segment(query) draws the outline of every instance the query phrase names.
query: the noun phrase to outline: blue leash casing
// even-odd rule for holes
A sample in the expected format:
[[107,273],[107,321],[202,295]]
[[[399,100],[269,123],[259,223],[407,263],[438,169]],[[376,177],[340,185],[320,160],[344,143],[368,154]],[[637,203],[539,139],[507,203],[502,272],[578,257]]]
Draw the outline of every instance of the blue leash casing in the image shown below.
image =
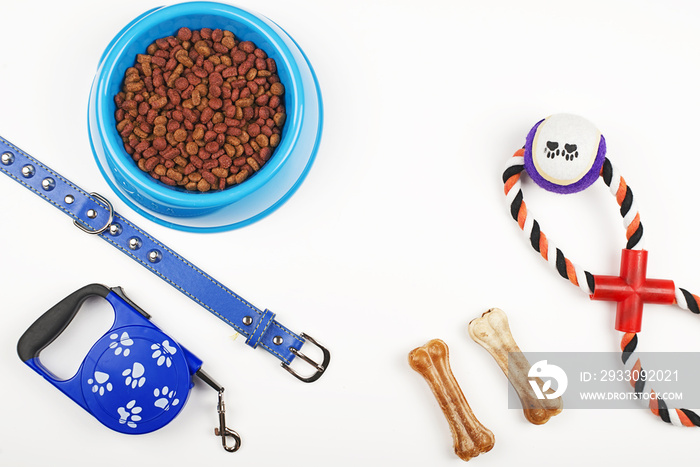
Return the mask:
[[[100,284],[92,284],[82,288],[68,296],[45,313],[28,328],[19,340],[17,348],[20,359],[109,428],[125,434],[142,434],[157,430],[172,421],[184,407],[193,384],[193,377],[203,362],[149,321],[150,316],[130,301],[119,288],[110,289]],[[84,301],[95,296],[103,297],[114,308],[115,316],[113,325],[91,348],[74,376],[66,380],[61,380],[50,372],[40,361],[40,353],[64,331],[76,315]]]

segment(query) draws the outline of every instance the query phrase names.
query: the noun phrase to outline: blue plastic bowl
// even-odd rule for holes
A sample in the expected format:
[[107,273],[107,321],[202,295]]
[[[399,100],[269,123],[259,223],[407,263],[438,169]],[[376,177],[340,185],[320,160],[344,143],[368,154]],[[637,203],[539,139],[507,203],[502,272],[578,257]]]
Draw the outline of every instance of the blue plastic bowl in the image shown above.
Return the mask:
[[[88,108],[88,125],[91,147],[100,170],[111,187],[124,202],[141,214],[158,223],[181,230],[196,231],[220,231],[244,226],[269,214],[286,201],[301,184],[312,164],[320,142],[323,116],[321,94],[315,74],[307,58],[292,38],[276,24],[263,16],[226,4],[207,2],[189,2],[154,9],[146,12],[124,27],[109,44],[102,56],[92,85]],[[120,91],[126,69],[134,65],[137,54],[144,53],[147,47],[158,38],[174,35],[181,26],[194,30],[205,28],[230,30],[240,41],[252,41],[276,61],[280,79],[285,86],[285,104],[287,116],[280,143],[267,163],[245,182],[221,191],[199,193],[165,185],[140,170],[126,151],[116,128],[114,96]]]

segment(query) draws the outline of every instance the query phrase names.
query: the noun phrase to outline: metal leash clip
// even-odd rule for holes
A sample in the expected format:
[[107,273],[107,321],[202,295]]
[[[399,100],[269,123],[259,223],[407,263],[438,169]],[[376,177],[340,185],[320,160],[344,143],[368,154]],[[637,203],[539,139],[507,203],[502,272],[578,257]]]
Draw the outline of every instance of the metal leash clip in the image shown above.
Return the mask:
[[[241,446],[241,439],[237,432],[228,428],[225,421],[225,405],[223,395],[225,389],[201,369],[195,374],[202,380],[218,392],[218,398],[217,409],[219,420],[219,426],[214,428],[214,434],[221,437],[222,447],[229,452],[236,452]],[[227,443],[227,437],[231,437],[233,440],[233,445],[229,446]]]

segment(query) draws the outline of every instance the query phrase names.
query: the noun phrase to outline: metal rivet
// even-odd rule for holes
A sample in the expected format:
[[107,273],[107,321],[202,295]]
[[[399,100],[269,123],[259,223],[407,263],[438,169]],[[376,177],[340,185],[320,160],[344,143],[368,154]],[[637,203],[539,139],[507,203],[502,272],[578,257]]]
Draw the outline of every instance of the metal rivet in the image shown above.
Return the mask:
[[64,199],[65,203],[68,204],[72,204],[75,200],[73,196],[71,195],[66,195]]
[[128,245],[131,250],[137,250],[142,247],[142,242],[140,238],[136,237],[133,237],[129,239]]
[[21,171],[22,175],[26,178],[30,178],[34,176],[35,174],[35,170],[34,166],[28,164],[24,166],[23,166]]
[[14,162],[15,158],[14,154],[13,154],[9,152],[6,152],[2,154],[1,159],[3,165],[10,165]]
[[244,325],[248,326],[248,325],[252,324],[253,320],[250,316],[245,316],[242,321]]
[[158,250],[152,250],[148,252],[148,258],[151,263],[155,263],[159,262],[162,258],[162,253]]
[[42,180],[42,188],[46,191],[50,191],[54,189],[56,185],[54,179],[50,177],[48,177]]
[[93,219],[97,217],[97,211],[96,211],[93,209],[89,209],[86,214],[88,218]]
[[273,339],[273,343],[276,345],[281,345],[283,342],[283,338],[280,336],[275,336]]
[[109,230],[110,234],[113,236],[117,236],[121,234],[122,232],[122,227],[119,223],[114,223],[110,225]]

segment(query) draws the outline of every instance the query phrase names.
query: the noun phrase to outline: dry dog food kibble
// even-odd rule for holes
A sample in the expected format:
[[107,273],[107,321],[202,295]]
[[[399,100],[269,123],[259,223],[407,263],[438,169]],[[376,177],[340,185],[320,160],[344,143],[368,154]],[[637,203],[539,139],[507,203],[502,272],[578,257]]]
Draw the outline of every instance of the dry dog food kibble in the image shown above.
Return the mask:
[[266,163],[279,143],[286,116],[283,97],[285,90],[278,76],[275,61],[249,41],[239,42],[230,31],[204,28],[196,32],[182,27],[176,35],[158,39],[147,48],[146,54],[138,54],[134,66],[126,70],[122,91],[115,96],[117,129],[126,149],[140,169],[166,185],[177,186],[194,191],[221,190],[244,181]]

